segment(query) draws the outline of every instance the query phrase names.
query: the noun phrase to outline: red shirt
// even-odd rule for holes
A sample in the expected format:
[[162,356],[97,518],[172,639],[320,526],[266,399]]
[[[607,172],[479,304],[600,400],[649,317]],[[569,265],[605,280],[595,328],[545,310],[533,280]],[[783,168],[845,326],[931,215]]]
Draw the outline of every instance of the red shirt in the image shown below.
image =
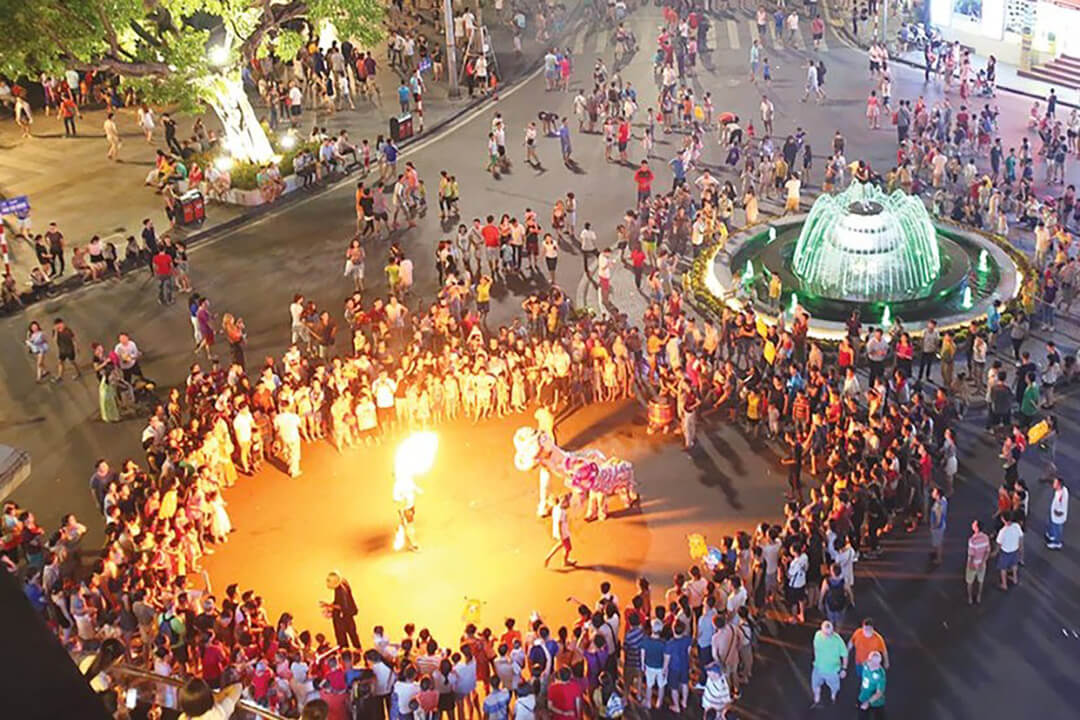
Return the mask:
[[641,268],[644,266],[646,258],[644,251],[639,248],[635,248],[631,253],[631,260],[633,268]]
[[172,274],[173,270],[173,262],[171,257],[163,251],[154,256],[152,261],[155,275],[162,276],[168,276]]
[[582,695],[580,688],[573,682],[566,682],[556,681],[549,686],[548,693],[548,704],[555,718],[563,718],[578,717],[576,702]]
[[654,175],[650,169],[646,168],[640,168],[635,172],[634,179],[641,191],[646,191],[650,190]]
[[215,642],[207,644],[203,652],[202,660],[203,676],[208,682],[219,679],[228,663],[228,657],[221,645]]
[[491,248],[495,248],[499,247],[499,233],[498,228],[494,225],[489,223],[482,228],[481,233],[483,237],[485,246]]

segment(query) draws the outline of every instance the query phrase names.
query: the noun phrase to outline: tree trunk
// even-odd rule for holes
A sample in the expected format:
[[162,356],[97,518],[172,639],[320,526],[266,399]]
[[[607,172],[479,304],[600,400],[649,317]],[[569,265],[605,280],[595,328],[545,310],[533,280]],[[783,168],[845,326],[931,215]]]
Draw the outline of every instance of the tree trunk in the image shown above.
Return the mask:
[[208,79],[206,96],[224,127],[223,145],[234,160],[256,163],[270,162],[276,154],[243,89],[243,83],[237,70]]

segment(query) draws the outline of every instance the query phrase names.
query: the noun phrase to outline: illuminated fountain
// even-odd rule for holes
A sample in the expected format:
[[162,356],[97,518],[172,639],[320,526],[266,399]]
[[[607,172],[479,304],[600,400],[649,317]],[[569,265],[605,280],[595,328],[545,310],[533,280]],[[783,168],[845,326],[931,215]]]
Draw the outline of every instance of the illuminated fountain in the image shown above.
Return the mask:
[[918,198],[898,192],[888,196],[874,186],[854,183],[846,191],[834,196],[824,195],[815,202],[799,234],[791,264],[795,275],[801,280],[803,290],[817,296],[867,302],[891,302],[927,297],[941,271],[941,261],[935,229],[923,204]]
[[932,219],[920,198],[898,191],[888,194],[876,186],[854,182],[839,194],[818,196],[808,214],[781,218],[767,225],[754,226],[729,238],[724,252],[715,254],[704,272],[702,291],[737,309],[750,301],[763,315],[770,316],[777,305],[768,303],[768,288],[775,275],[782,285],[782,308],[804,307],[812,316],[811,330],[820,336],[843,332],[843,322],[856,310],[866,325],[888,324],[894,319],[917,325],[931,318],[955,324],[981,315],[995,296],[1006,301],[1016,296],[1019,287],[1017,266],[1007,253],[982,234]]

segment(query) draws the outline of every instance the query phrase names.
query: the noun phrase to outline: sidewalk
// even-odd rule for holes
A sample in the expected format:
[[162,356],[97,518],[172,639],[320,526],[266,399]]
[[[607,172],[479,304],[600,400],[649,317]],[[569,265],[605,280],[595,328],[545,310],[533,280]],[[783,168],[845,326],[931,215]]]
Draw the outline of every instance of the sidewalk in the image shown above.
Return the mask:
[[[1080,90],[1072,92],[1070,88],[1017,75],[1017,67],[998,60],[997,65],[997,90],[1025,95],[1042,100],[1047,97],[1051,88],[1056,89],[1060,105],[1080,108]],[[851,18],[851,0],[827,0],[823,7],[834,29],[844,40],[861,48],[866,48],[879,36],[880,10],[875,23],[874,19],[859,24],[857,33],[853,32]],[[925,66],[922,50],[915,49],[902,53],[898,52],[898,33],[902,24],[909,22],[912,18],[896,14],[894,4],[888,4],[893,11],[889,15],[885,39],[892,60],[923,70]],[[986,68],[988,57],[972,52],[972,64],[975,69]]]
[[[116,244],[121,257],[127,236],[139,234],[143,218],[152,218],[159,234],[168,227],[163,198],[143,183],[159,148],[166,149],[159,115],[153,144],[147,143],[137,123],[137,109],[123,108],[115,116],[123,141],[116,163],[108,161],[103,130],[104,110],[87,111],[77,122],[79,137],[65,138],[61,121],[36,109],[31,138],[24,138],[10,116],[0,123],[0,197],[29,195],[33,233],[44,232],[50,222],[56,222],[65,236],[69,267],[71,247],[87,243],[94,234]],[[399,112],[397,91],[401,78],[388,61],[384,42],[376,52],[380,98],[374,103],[356,96],[356,111],[347,109],[331,114],[306,108],[299,127],[305,136],[315,124],[334,134],[344,129],[355,144],[365,137],[373,144],[378,135],[388,135],[388,119]],[[523,53],[514,54],[510,29],[504,24],[498,24],[493,10],[486,19],[497,58],[502,86],[523,76],[538,63],[544,51],[536,41],[532,17],[523,36]],[[482,100],[470,100],[463,86],[460,99],[449,99],[446,81],[428,84],[423,100],[425,136]],[[206,223],[192,231],[178,228],[171,233],[177,239],[196,239],[226,224],[238,222],[260,210],[208,201]],[[5,217],[13,272],[22,290],[30,269],[36,263],[31,242],[18,239],[13,232],[13,217]],[[176,115],[179,139],[190,136],[195,117]],[[220,124],[211,110],[202,116],[207,128],[220,132]],[[421,31],[431,39],[437,36],[430,22],[425,22]],[[255,112],[262,118],[266,107],[256,101]]]

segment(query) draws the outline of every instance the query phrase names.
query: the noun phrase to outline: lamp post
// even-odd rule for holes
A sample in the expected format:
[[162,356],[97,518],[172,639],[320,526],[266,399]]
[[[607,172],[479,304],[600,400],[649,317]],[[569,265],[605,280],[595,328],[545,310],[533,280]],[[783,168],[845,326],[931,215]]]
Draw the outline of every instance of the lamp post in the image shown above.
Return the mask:
[[454,26],[454,19],[452,7],[452,0],[443,0],[443,7],[446,45],[446,68],[449,84],[448,96],[453,99],[460,97],[460,89],[458,81]]

